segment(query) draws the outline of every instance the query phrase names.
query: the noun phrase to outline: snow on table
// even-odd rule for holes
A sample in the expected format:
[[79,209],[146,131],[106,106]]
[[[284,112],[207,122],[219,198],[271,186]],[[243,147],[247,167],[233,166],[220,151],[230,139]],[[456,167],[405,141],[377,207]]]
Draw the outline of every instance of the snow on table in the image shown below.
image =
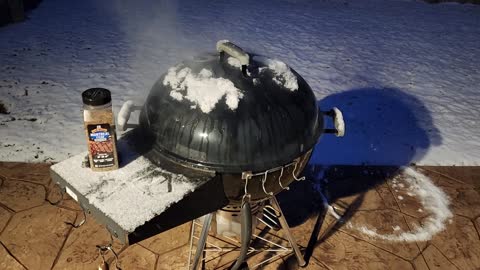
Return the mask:
[[[167,171],[155,165],[142,156],[138,156],[127,164],[121,164],[121,169],[105,172],[95,172],[88,168],[82,168],[81,164],[88,152],[86,152],[77,155],[52,166],[51,170],[69,184],[75,191],[72,197],[81,196],[87,199],[89,203],[97,208],[105,215],[127,232],[131,232],[156,216],[162,213],[172,205],[207,182],[210,179],[192,179],[185,176]],[[137,154],[125,143],[119,143],[118,150],[123,160],[129,160]]]

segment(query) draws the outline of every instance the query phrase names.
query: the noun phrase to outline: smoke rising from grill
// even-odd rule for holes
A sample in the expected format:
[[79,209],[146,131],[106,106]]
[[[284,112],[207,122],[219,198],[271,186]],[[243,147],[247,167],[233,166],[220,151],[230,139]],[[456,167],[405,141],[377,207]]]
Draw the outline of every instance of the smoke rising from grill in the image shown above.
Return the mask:
[[172,66],[184,59],[196,54],[202,50],[201,45],[192,43],[190,39],[186,37],[185,31],[182,26],[182,19],[177,11],[179,7],[178,1],[166,0],[155,1],[142,0],[138,1],[115,1],[112,5],[104,8],[109,10],[123,35],[123,39],[128,40],[127,45],[128,55],[124,55],[128,60],[129,65],[135,70],[135,74],[129,75],[135,77],[133,80],[138,80],[142,82],[141,89],[135,89],[138,91],[142,90],[142,96],[145,96],[147,92],[159,76],[168,70],[168,67]]

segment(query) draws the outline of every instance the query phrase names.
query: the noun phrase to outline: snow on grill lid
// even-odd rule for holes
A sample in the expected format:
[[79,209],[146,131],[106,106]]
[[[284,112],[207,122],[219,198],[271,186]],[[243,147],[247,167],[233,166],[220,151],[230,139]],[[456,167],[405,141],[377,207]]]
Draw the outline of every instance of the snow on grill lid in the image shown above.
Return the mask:
[[277,85],[282,86],[292,91],[298,90],[298,83],[296,75],[292,71],[285,63],[279,60],[275,59],[270,59],[265,57],[259,56],[254,56],[253,59],[258,62],[262,64],[266,65],[266,67],[262,67],[258,70],[261,72],[267,68],[273,72],[274,74],[273,80]]
[[242,66],[239,60],[233,57],[228,57],[227,61],[229,65],[234,66],[232,67],[236,67],[240,69],[241,69]]
[[214,78],[212,71],[204,68],[198,74],[194,74],[192,70],[188,67],[171,67],[163,80],[163,85],[173,88],[169,95],[174,99],[180,101],[184,99],[191,101],[193,103],[192,108],[196,108],[197,106],[205,113],[209,113],[225,95],[226,103],[229,109],[233,110],[237,109],[239,101],[243,96],[242,91],[234,86],[233,82],[224,78]]
[[[266,57],[260,56],[254,56],[253,60],[261,64],[265,65],[264,67],[260,67],[259,70],[260,72],[264,71],[268,69],[272,71],[274,75],[273,80],[277,85],[282,86],[292,91],[298,90],[298,84],[297,77],[285,63],[279,60],[275,59],[270,59]],[[241,70],[242,66],[239,60],[233,57],[228,57],[227,62],[230,66],[235,67]]]

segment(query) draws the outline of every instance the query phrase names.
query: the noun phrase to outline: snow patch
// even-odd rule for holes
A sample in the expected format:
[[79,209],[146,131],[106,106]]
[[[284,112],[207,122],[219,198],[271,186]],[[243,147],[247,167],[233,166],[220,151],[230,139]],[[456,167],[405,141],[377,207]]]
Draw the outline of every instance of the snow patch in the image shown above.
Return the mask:
[[233,57],[228,57],[227,62],[230,65],[234,67],[236,67],[240,69],[241,69],[242,66],[239,60]]
[[335,218],[338,220],[341,220],[342,218],[336,211],[332,205],[328,204],[328,201],[326,205],[326,206],[328,210],[328,214],[329,213]]
[[212,77],[213,75],[212,71],[206,69],[202,69],[199,74],[198,73],[199,78],[207,79]]
[[235,87],[232,81],[224,78],[214,78],[212,70],[202,69],[198,74],[194,74],[190,68],[186,67],[171,67],[163,80],[163,84],[172,88],[170,95],[173,99],[180,101],[187,99],[195,104],[190,107],[193,109],[198,107],[205,113],[209,113],[221,99],[225,96],[227,106],[232,110],[237,109],[239,101],[243,96],[241,90]]
[[328,213],[338,220],[341,220],[342,218],[336,211],[334,207],[333,206],[329,204],[328,200],[322,191],[321,185],[315,188],[317,192],[318,192],[321,199],[323,205],[327,210]]
[[[170,91],[170,96],[175,99],[179,101],[181,101],[183,99],[183,95],[181,93],[172,91],[171,93]],[[195,108],[196,108],[196,106],[192,106]]]
[[[297,77],[285,63],[279,60],[266,58],[267,57],[255,56],[254,60],[263,64],[274,73],[275,77],[273,79],[275,83],[288,89],[292,91],[298,90],[298,84]],[[265,70],[265,66],[258,69],[261,72]]]
[[133,109],[134,105],[133,101],[129,100],[128,99],[122,106],[117,116],[117,125],[120,130],[125,130],[126,126],[127,123],[130,117],[131,112]]
[[334,107],[333,110],[335,113],[335,121],[334,119],[335,128],[337,131],[336,137],[343,137],[345,134],[345,124],[342,113],[338,108]]
[[[418,196],[422,205],[431,214],[423,222],[423,226],[415,226],[411,232],[402,232],[398,234],[381,234],[377,232],[375,228],[370,228],[363,225],[359,226],[355,226],[351,223],[349,227],[354,229],[368,236],[382,240],[395,241],[405,241],[409,242],[416,241],[428,241],[436,234],[444,230],[445,228],[445,223],[453,217],[453,215],[449,208],[450,201],[447,195],[438,187],[434,185],[428,177],[410,168],[405,168],[403,171],[404,180],[410,187],[413,193]],[[417,212],[423,212],[423,209],[418,209]]]

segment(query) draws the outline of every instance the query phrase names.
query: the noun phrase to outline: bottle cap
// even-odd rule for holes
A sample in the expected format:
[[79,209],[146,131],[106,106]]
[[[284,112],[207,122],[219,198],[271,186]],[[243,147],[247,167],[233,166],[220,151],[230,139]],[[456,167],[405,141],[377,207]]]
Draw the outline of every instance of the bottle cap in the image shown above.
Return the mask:
[[111,94],[109,90],[102,88],[91,88],[87,90],[85,90],[82,94],[82,99],[84,104],[92,106],[98,106],[106,104],[110,102],[111,102]]

